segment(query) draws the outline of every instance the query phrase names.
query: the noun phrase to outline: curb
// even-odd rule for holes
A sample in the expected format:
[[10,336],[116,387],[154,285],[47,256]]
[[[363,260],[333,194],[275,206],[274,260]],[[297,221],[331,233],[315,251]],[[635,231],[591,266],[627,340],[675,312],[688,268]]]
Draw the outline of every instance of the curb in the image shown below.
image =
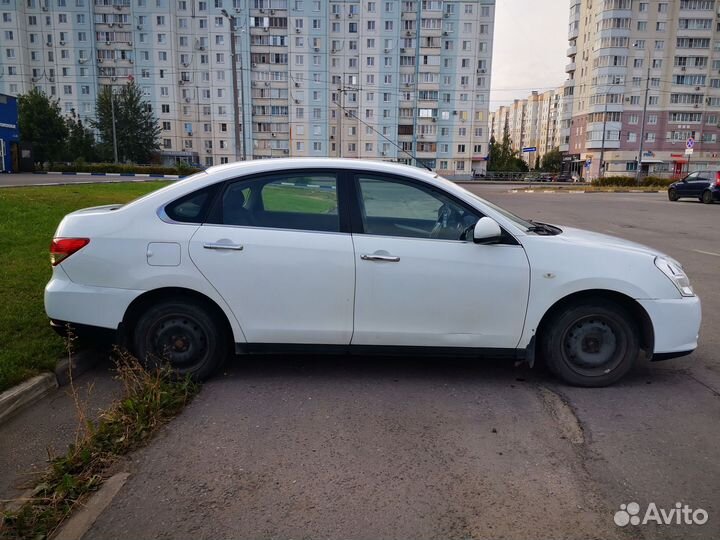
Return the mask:
[[33,171],[33,174],[44,175],[48,174],[70,176],[88,176],[111,177],[132,177],[177,179],[185,177],[178,175],[167,175],[147,173],[109,173],[87,172],[73,172],[51,171]]
[[95,492],[77,512],[69,518],[67,522],[62,525],[58,532],[54,535],[53,540],[74,540],[82,538],[92,526],[105,509],[112,501],[126,482],[130,475],[128,472],[120,472],[104,481],[97,492]]
[[14,414],[35,403],[57,388],[69,385],[71,378],[70,374],[72,369],[72,377],[77,378],[97,364],[99,358],[95,351],[83,351],[72,356],[72,361],[66,358],[59,361],[53,373],[43,373],[0,393],[0,425],[11,418]]
[[8,419],[16,412],[38,401],[51,391],[56,389],[58,385],[56,376],[51,373],[44,373],[44,374],[36,376],[0,394],[0,424]]
[[641,190],[627,190],[605,191],[596,191],[574,190],[553,190],[531,189],[527,189],[523,190],[519,189],[510,189],[509,193],[550,193],[587,194],[613,194],[620,193],[649,194],[664,193],[664,190],[649,191]]

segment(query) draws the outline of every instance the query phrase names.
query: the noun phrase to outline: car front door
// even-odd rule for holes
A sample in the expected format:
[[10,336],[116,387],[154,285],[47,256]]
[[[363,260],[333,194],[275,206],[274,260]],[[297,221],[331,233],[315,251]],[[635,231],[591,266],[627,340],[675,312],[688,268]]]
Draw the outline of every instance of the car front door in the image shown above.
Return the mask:
[[693,172],[681,180],[676,186],[677,193],[682,197],[688,197],[693,196],[693,191],[694,183],[697,179],[700,173],[696,172]]
[[324,171],[309,172],[297,171],[229,182],[218,197],[210,219],[197,230],[190,243],[190,257],[202,273],[226,300],[239,321],[248,342],[259,344],[349,344],[352,332],[355,268],[352,238],[343,217],[339,194],[342,188],[335,173]]
[[360,173],[355,175],[356,208],[353,226],[356,268],[355,319],[352,345],[499,348],[515,348],[521,336],[529,293],[529,263],[522,247],[510,237],[507,243],[492,245],[479,245],[465,239],[465,231],[471,231],[481,214],[430,186],[407,179]]

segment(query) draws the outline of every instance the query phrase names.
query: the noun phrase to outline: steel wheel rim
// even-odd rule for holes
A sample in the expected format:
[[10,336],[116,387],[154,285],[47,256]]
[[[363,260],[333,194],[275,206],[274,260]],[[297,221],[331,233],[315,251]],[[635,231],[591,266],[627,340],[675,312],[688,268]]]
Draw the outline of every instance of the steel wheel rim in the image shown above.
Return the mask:
[[179,315],[169,315],[160,319],[153,325],[148,333],[148,351],[158,359],[169,364],[173,369],[181,373],[190,371],[205,358],[209,350],[208,331],[204,326],[191,317]]
[[607,375],[619,366],[627,352],[627,339],[619,325],[612,318],[602,315],[589,315],[576,320],[566,328],[562,335],[561,346],[563,359],[569,368],[580,375],[593,377]]

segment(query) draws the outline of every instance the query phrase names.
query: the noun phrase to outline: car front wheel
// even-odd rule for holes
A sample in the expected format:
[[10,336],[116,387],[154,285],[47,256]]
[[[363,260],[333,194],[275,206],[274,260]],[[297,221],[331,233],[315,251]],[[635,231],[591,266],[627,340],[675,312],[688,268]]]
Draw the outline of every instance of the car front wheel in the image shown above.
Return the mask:
[[676,190],[672,188],[668,190],[668,197],[670,201],[676,201],[680,198],[679,197]]
[[549,369],[569,384],[587,387],[600,387],[612,384],[624,376],[633,366],[639,354],[639,334],[637,325],[627,311],[621,306],[611,302],[596,300],[589,303],[577,304],[556,313],[545,326],[541,335],[541,351]]
[[207,309],[202,305],[186,300],[172,300],[157,304],[149,308],[139,317],[133,333],[133,349],[139,360],[148,368],[156,368],[162,365],[168,366],[179,376],[189,375],[196,380],[204,380],[223,362],[229,353],[228,340],[224,327],[217,324]]

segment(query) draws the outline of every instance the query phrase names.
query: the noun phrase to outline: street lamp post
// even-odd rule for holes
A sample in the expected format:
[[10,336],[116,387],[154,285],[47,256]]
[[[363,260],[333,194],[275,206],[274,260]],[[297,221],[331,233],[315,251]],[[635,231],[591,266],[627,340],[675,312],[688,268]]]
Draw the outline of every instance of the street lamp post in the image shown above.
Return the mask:
[[116,127],[115,111],[114,102],[114,98],[115,94],[114,89],[111,85],[110,89],[111,111],[112,130],[113,142],[114,159],[114,163],[119,163],[118,154]]
[[[647,70],[646,83],[644,95],[643,110],[641,125],[641,129],[638,160],[636,171],[636,179],[635,177],[636,184],[640,184],[640,176],[642,168],[643,155],[644,151],[644,143],[646,123],[646,119],[648,100],[650,77],[651,72],[650,55],[646,53],[645,58],[647,65]],[[637,41],[633,46],[637,48],[639,43]]]
[[599,178],[603,179],[604,175],[604,159],[606,136],[607,117],[608,111],[608,93],[606,90],[605,97],[605,101],[603,117],[603,129],[601,146],[599,166]]
[[[238,65],[238,55],[236,52],[235,32],[236,26],[236,17],[230,14],[223,8],[221,12],[224,17],[228,19],[230,26],[231,50],[232,74],[233,102],[234,123],[235,145],[235,158],[237,162],[241,155],[244,162],[247,159],[245,139],[245,132],[247,128],[245,117],[244,84],[242,57]],[[239,66],[241,91],[239,90],[237,76]],[[240,111],[238,111],[238,103],[240,100]]]

